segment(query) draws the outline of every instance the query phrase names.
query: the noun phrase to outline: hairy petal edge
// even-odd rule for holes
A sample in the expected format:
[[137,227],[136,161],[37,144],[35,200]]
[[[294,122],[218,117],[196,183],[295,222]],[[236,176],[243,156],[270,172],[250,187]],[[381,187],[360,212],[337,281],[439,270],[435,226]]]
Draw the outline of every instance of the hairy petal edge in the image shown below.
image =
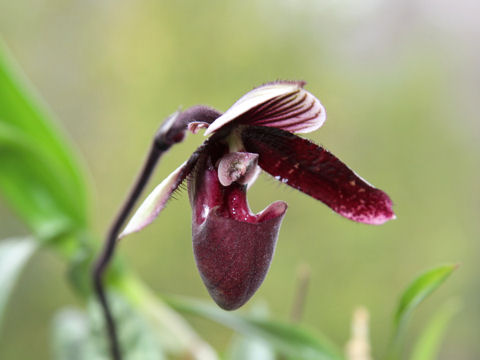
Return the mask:
[[392,208],[392,202],[386,193],[370,185],[331,153],[311,142],[285,131],[277,129],[262,127],[246,127],[242,133],[242,139],[247,151],[259,154],[258,164],[265,171],[284,183],[307,194],[324,203],[340,215],[357,222],[378,225],[395,218]]

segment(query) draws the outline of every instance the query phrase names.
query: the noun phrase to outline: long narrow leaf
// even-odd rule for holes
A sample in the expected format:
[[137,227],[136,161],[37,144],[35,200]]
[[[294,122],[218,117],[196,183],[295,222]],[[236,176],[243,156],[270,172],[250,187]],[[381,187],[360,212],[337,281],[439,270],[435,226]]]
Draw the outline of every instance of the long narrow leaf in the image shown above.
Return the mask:
[[343,358],[339,351],[328,341],[324,337],[316,335],[309,331],[298,326],[260,319],[225,311],[197,300],[175,298],[175,299],[170,298],[166,300],[168,304],[178,311],[189,314],[197,315],[216,322],[232,329],[246,336],[251,337],[259,338],[267,342],[277,351],[289,357],[300,360],[308,360],[312,359],[319,360],[338,360]]
[[447,327],[452,318],[459,310],[459,303],[453,300],[443,305],[435,314],[431,320],[427,325],[419,337],[412,352],[411,360],[432,360],[436,359],[441,346],[444,335],[447,330]]
[[411,312],[429,295],[445,281],[458,266],[455,264],[446,264],[427,271],[415,279],[407,288],[400,299],[395,316],[395,326],[400,327],[408,318]]
[[446,280],[459,265],[454,264],[446,264],[432,269],[425,272],[416,278],[407,288],[401,297],[395,313],[394,322],[394,330],[389,350],[389,359],[397,359],[401,357],[403,339],[405,335],[406,327],[408,321],[414,309]]
[[12,239],[2,240],[0,243],[0,324],[1,326],[4,315],[8,299],[19,275],[22,269],[37,247],[36,242],[31,238],[25,238],[23,239]]
[[48,237],[49,233],[44,228],[51,229],[51,223],[69,223],[69,226],[84,227],[87,220],[86,189],[78,163],[59,130],[55,127],[51,118],[40,101],[34,96],[34,92],[8,53],[0,38],[0,194],[21,217],[38,237]]

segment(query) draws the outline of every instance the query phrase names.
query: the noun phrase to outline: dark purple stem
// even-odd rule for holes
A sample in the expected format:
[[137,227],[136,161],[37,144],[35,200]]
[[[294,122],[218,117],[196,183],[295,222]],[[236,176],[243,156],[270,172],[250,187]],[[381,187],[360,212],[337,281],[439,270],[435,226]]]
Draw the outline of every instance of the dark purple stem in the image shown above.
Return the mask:
[[170,146],[159,147],[155,141],[151,148],[145,164],[130,193],[112,224],[107,236],[104,247],[94,267],[93,276],[94,289],[102,306],[110,342],[110,349],[113,360],[122,360],[121,352],[114,320],[107,300],[104,286],[102,281],[103,275],[114,254],[116,242],[120,231],[152,173],[156,165],[162,154],[170,148]]
[[192,121],[202,121],[210,123],[218,117],[220,113],[213,109],[203,106],[195,106],[181,113],[174,114],[165,120],[155,135],[154,139],[145,163],[136,181],[124,203],[114,220],[107,235],[103,249],[94,265],[92,276],[94,289],[102,308],[109,338],[111,355],[113,360],[122,360],[122,354],[119,342],[114,318],[109,305],[103,281],[103,276],[114,254],[118,236],[124,224],[131,212],[148,181],[156,165],[163,154],[170,149],[171,146],[182,141],[185,135],[188,123]]

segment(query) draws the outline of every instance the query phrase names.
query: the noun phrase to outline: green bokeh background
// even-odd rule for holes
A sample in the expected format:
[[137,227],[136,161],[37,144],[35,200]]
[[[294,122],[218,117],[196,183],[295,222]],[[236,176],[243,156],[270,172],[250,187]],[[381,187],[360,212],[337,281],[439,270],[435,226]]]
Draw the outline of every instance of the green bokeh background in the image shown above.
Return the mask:
[[[283,224],[273,264],[262,287],[251,302],[267,302],[274,318],[288,319],[294,295],[298,266],[306,262],[311,268],[310,289],[304,313],[304,323],[320,329],[342,345],[348,338],[351,313],[358,304],[370,309],[374,355],[382,354],[388,338],[395,301],[402,289],[419,271],[444,262],[461,262],[461,268],[436,295],[421,307],[412,325],[412,340],[435,307],[452,297],[460,297],[463,309],[450,326],[440,359],[479,359],[480,284],[478,276],[480,190],[478,101],[480,92],[480,58],[478,13],[480,4],[467,0],[450,4],[445,0],[295,1],[291,0],[201,1],[121,1],[4,0],[0,1],[0,31],[10,49],[82,154],[93,189],[92,223],[99,234],[103,234],[138,171],[153,134],[161,120],[178,108],[200,103],[226,110],[238,97],[255,86],[276,79],[305,79],[308,90],[318,96],[327,109],[327,121],[321,130],[307,136],[329,149],[368,181],[390,193],[398,219],[380,227],[357,224],[341,218],[320,203],[263,175],[248,194],[252,208],[258,212],[274,200],[286,200],[290,207]],[[208,297],[194,265],[190,235],[190,210],[186,194],[181,194],[149,229],[122,241],[119,252],[156,292]],[[0,359],[48,359],[50,318],[59,306],[77,302],[64,277],[65,265],[45,251],[31,262],[13,296],[0,338]],[[203,135],[191,136],[164,158],[149,189],[180,164],[203,139]],[[217,348],[227,347],[230,332],[214,324],[193,319],[195,327]],[[0,208],[0,237],[27,233],[19,220],[4,207]]]

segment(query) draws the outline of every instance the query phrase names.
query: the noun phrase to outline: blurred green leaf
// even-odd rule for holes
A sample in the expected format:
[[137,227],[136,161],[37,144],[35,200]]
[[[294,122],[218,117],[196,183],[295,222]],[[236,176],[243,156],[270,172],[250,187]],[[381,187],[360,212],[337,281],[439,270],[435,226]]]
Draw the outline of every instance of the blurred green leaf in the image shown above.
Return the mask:
[[397,328],[407,321],[410,314],[421,302],[444,282],[458,266],[455,264],[446,264],[427,271],[416,278],[407,288],[400,299],[395,316],[395,325]]
[[173,298],[167,298],[167,303],[179,312],[201,316],[221,324],[234,330],[248,337],[258,338],[265,341],[280,353],[298,360],[305,359],[328,360],[344,358],[331,342],[320,336],[298,326],[273,321],[265,320],[226,311],[198,300]]
[[33,238],[26,238],[22,239],[7,239],[0,242],[0,325],[1,325],[9,296],[22,269],[36,249],[37,245]]
[[[53,339],[53,352],[55,360],[110,360],[110,355],[106,333],[103,328],[103,318],[96,303],[91,302],[88,313],[74,309],[62,309],[54,318],[52,333]],[[142,317],[118,294],[110,293],[109,296],[113,311],[117,321],[122,352],[124,360],[161,360],[165,359],[161,345],[156,341],[152,331]]]
[[250,337],[236,335],[234,338],[230,347],[227,357],[228,360],[243,360],[247,359],[252,360],[275,360],[275,354],[272,350],[272,346],[271,348],[266,341]]
[[435,314],[422,332],[417,341],[412,353],[411,360],[433,360],[437,358],[437,355],[442,344],[442,340],[448,325],[452,318],[459,310],[459,302],[453,300],[443,305]]
[[170,307],[161,299],[154,295],[139,279],[134,276],[125,276],[117,286],[122,292],[122,293],[141,315],[145,318],[156,338],[166,353],[176,358],[186,358],[194,360],[217,360],[218,357],[214,349],[199,336],[191,327],[185,319]]
[[[148,322],[120,293],[114,292],[108,292],[109,302],[116,321],[119,339],[125,360],[160,360],[165,359],[164,350],[161,344],[156,337],[155,333]],[[95,352],[104,355],[106,359],[110,358],[104,354],[109,354],[109,347],[103,323],[104,318],[97,302],[91,301],[89,308],[89,313],[92,326],[90,341],[95,348]],[[89,360],[89,358],[84,359]]]
[[[241,360],[245,359],[258,360],[275,360],[276,358],[274,350],[270,344],[261,338],[248,337],[237,333],[235,333],[227,353],[227,360]],[[257,318],[268,319],[268,308],[266,303],[255,303],[249,310],[250,315]]]
[[56,236],[72,227],[79,228],[85,227],[87,216],[86,188],[77,162],[72,151],[63,138],[63,134],[57,129],[39,99],[35,98],[33,91],[7,52],[5,45],[0,41],[0,192],[4,198],[17,212],[39,238],[48,238]]
[[88,316],[82,311],[74,309],[63,309],[56,314],[53,321],[52,331],[53,345],[53,358],[56,360],[105,360],[109,358],[105,354],[100,354],[94,346],[94,342],[90,341],[91,336]]
[[407,322],[412,312],[419,304],[445,281],[458,266],[457,264],[446,264],[432,269],[425,272],[416,278],[406,289],[400,299],[394,318],[394,331],[389,351],[389,359],[396,359],[400,357],[403,339]]

